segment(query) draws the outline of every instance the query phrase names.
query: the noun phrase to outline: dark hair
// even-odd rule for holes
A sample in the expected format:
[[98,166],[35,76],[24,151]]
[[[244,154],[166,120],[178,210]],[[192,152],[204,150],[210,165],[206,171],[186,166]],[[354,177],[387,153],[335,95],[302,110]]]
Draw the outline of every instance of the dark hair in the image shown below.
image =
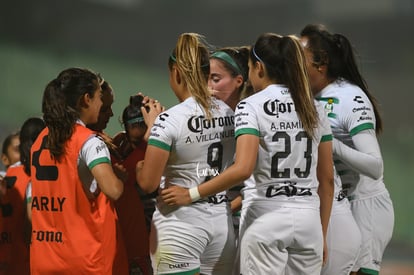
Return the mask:
[[366,82],[359,71],[356,61],[353,48],[349,40],[344,35],[335,33],[334,35],[328,31],[324,25],[318,24],[309,24],[302,30],[300,36],[309,38],[307,48],[312,52],[313,60],[316,66],[327,65],[327,76],[332,79],[343,78],[362,89],[372,103],[376,119],[376,130],[377,134],[381,133],[383,128],[382,121],[379,111],[378,103],[375,97],[370,93]]
[[211,117],[210,109],[211,97],[207,84],[210,71],[209,58],[209,47],[203,35],[195,33],[182,33],[179,37],[172,54],[169,58],[168,64],[170,71],[175,63],[176,65],[181,77],[183,80],[190,93],[206,112],[208,118]]
[[17,131],[18,132],[14,132],[8,135],[3,142],[2,147],[2,154],[7,155],[7,151],[9,146],[10,146],[13,139],[17,137],[19,137],[19,132]]
[[[113,95],[113,90],[111,86],[106,80],[102,79],[100,80],[102,92],[102,104],[98,118],[98,120],[96,123],[90,124],[87,125],[88,128],[99,133],[103,131],[106,127],[107,126],[106,121],[103,120],[107,118],[108,113],[111,118],[113,115],[112,105],[114,96]],[[110,100],[109,102],[107,101]]]
[[100,77],[95,73],[87,69],[77,68],[70,68],[63,71],[46,86],[43,96],[42,109],[44,120],[49,129],[49,133],[46,146],[54,159],[59,160],[64,151],[64,143],[73,135],[74,126],[79,116],[81,97],[87,93],[93,98],[95,92],[100,86]]
[[101,86],[103,94],[104,93],[112,93],[113,90],[110,84],[105,80],[103,80]]
[[[121,121],[124,126],[125,131],[128,133],[128,129],[127,124],[130,124],[137,123],[141,126],[146,126],[141,109],[142,106],[143,108],[142,100],[143,102],[143,96],[141,95],[131,95],[129,101],[129,105],[126,106],[123,111],[122,116],[122,121]],[[146,107],[147,111],[150,110],[148,109],[150,108]]]
[[[254,93],[253,88],[248,81],[248,75],[249,71],[248,62],[249,58],[250,46],[240,46],[238,47],[225,47],[217,49],[211,56],[210,59],[215,59],[220,60],[223,65],[228,72],[234,77],[241,75],[243,78],[243,84],[239,87],[240,95],[241,99],[250,95]],[[220,53],[225,53],[231,58],[230,63],[224,55],[224,59]]]
[[288,88],[294,103],[296,111],[302,123],[305,130],[310,137],[314,137],[314,129],[317,125],[319,118],[314,103],[307,74],[306,62],[302,46],[297,38],[293,36],[282,36],[272,33],[263,33],[257,40],[250,52],[250,58],[253,62],[261,62],[264,66],[268,76],[274,83],[283,84]]
[[25,173],[30,176],[30,167],[31,163],[30,158],[30,152],[32,145],[42,130],[46,127],[45,123],[42,118],[37,117],[33,117],[26,120],[23,124],[21,128],[20,135],[20,143],[19,147],[21,164],[23,164]]

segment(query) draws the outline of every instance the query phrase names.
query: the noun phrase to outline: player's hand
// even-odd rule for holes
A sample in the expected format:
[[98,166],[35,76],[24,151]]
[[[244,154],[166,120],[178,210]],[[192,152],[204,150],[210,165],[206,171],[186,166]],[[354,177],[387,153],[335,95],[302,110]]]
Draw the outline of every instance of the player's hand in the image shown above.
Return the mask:
[[327,242],[325,238],[324,239],[323,255],[323,266],[327,263],[328,255],[328,251]]
[[152,98],[149,102],[144,105],[146,107],[141,107],[142,115],[143,113],[144,120],[146,124],[149,128],[152,127],[153,124],[157,116],[163,111],[164,111],[164,108],[158,100],[152,100]]
[[126,168],[121,164],[117,163],[113,163],[113,169],[115,174],[121,181],[125,183],[128,179],[128,174]]
[[[160,108],[160,112],[159,113],[164,111],[165,109],[165,107],[161,105],[161,103],[157,100],[148,96],[143,94],[142,92],[138,92],[137,94],[143,96],[142,105],[148,107]],[[145,117],[144,118],[145,120]]]
[[150,99],[149,100],[141,109],[145,123],[147,126],[147,130],[143,138],[144,138],[145,141],[148,141],[150,134],[151,129],[158,115],[165,110],[165,109],[158,100]]
[[167,188],[163,189],[159,192],[160,196],[165,203],[170,206],[179,206],[188,205],[192,203],[188,188],[181,187],[173,185],[171,185]]

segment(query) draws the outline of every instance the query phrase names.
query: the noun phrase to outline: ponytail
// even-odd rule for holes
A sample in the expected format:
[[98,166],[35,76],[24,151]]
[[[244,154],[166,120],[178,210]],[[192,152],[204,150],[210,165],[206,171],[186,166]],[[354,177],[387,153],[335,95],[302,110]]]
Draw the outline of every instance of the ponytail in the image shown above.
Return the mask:
[[211,99],[210,93],[208,89],[208,78],[210,70],[209,61],[209,51],[203,36],[195,33],[184,33],[179,36],[175,49],[170,57],[169,62],[170,69],[172,68],[172,64],[176,64],[178,70],[188,90],[205,111],[208,119],[212,117],[210,109]]
[[265,33],[259,37],[251,51],[250,58],[254,61],[262,62],[266,69],[269,78],[275,83],[284,85],[288,88],[294,103],[297,114],[302,123],[305,130],[309,137],[313,137],[318,121],[318,115],[314,103],[310,87],[308,78],[304,53],[301,45],[298,39],[293,36],[281,36],[270,33]]
[[93,95],[100,85],[98,76],[94,73],[86,69],[72,68],[62,71],[57,78],[48,83],[45,89],[42,102],[42,110],[45,123],[49,130],[46,146],[50,151],[53,158],[59,161],[64,152],[64,146],[67,140],[72,136],[74,129],[74,125],[79,117],[80,105],[80,98],[86,93]]

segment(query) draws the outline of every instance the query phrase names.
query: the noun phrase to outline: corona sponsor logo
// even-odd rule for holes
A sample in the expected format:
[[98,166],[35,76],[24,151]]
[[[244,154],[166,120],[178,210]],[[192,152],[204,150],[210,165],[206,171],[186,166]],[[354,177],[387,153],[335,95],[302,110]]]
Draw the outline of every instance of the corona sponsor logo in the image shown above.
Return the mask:
[[214,117],[211,119],[207,119],[203,116],[193,116],[188,120],[187,124],[188,128],[191,132],[198,133],[203,133],[203,130],[212,128],[229,126],[234,127],[234,117],[232,116],[218,117]]
[[43,242],[51,242],[62,243],[63,241],[63,233],[59,231],[40,231],[42,230],[37,231],[33,230],[32,232],[36,241]]
[[279,117],[279,114],[288,113],[295,111],[293,102],[286,102],[281,103],[280,100],[276,99],[277,100],[269,100],[264,103],[263,108],[264,111],[267,115]]

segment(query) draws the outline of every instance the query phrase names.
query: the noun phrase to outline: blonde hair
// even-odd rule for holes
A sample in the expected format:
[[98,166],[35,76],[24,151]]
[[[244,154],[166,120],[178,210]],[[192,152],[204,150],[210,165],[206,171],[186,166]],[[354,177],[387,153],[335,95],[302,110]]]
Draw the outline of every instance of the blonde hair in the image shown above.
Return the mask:
[[211,96],[208,87],[208,78],[210,70],[209,63],[209,54],[208,45],[205,41],[204,36],[196,33],[184,33],[179,36],[175,49],[169,60],[169,66],[171,70],[173,64],[175,63],[186,88],[205,111],[207,118],[211,118],[211,113],[210,109],[211,101]]

